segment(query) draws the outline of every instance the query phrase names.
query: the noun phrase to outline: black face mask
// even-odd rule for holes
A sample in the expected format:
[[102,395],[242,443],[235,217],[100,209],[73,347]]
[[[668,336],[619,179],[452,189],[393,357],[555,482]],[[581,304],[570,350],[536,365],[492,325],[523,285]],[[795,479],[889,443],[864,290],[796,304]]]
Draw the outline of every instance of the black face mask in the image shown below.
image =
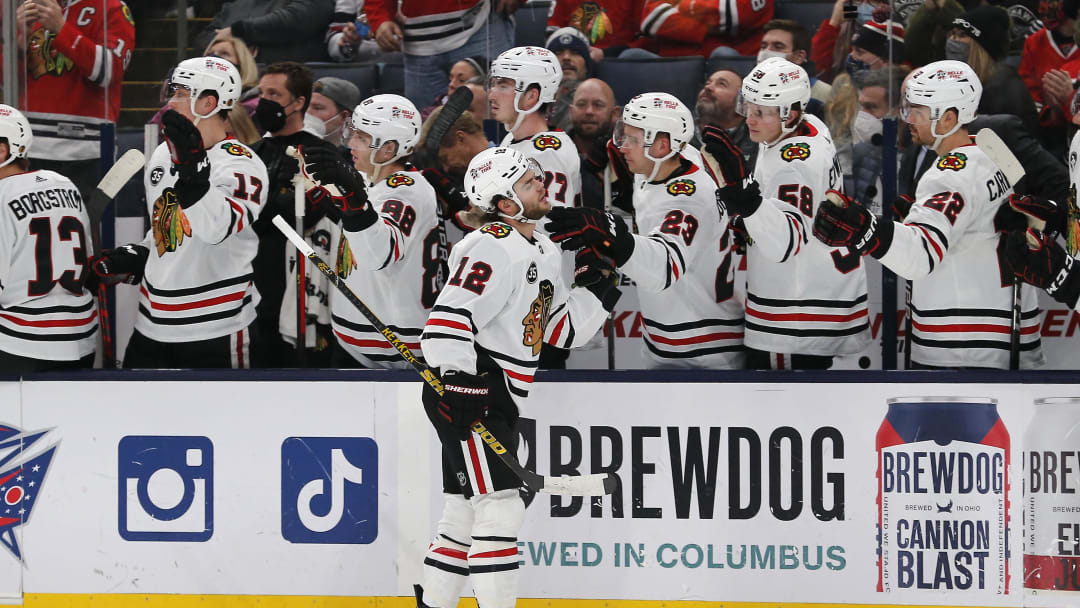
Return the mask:
[[260,98],[255,111],[255,117],[261,127],[266,131],[273,133],[282,129],[285,125],[287,116],[284,108],[281,104],[266,98]]

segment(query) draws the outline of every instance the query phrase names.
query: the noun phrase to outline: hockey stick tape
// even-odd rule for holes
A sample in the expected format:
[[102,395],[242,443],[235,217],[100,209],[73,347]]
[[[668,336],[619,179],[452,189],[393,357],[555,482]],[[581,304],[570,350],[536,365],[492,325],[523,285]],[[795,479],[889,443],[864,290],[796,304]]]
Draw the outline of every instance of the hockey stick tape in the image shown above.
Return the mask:
[[282,216],[278,215],[273,218],[272,222],[287,238],[295,246],[300,250],[302,254],[309,257],[314,255],[314,251],[298,233],[291,227],[287,223]]
[[316,180],[306,170],[306,163],[294,145],[286,148],[286,155],[297,160],[299,167],[299,175],[302,176],[305,192],[314,188],[322,188],[326,190],[334,197],[341,197],[342,195],[339,189],[333,184],[322,184]]

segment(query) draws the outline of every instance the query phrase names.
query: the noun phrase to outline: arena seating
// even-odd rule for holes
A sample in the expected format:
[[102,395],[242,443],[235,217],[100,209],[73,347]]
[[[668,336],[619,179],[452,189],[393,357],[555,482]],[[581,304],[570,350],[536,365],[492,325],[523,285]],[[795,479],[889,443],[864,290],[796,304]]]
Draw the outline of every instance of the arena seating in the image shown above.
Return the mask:
[[672,94],[689,107],[693,107],[698,93],[704,81],[705,67],[705,58],[698,56],[693,57],[670,57],[654,59],[606,59],[596,65],[596,76],[609,84],[613,89],[617,104],[624,104],[634,96],[648,91],[664,91]]

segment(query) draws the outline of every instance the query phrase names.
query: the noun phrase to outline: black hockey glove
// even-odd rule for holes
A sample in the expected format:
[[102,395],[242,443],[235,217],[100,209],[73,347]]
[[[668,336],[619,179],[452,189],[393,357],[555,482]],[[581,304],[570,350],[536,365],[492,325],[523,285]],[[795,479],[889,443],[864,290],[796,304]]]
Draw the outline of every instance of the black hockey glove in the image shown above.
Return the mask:
[[461,187],[440,170],[428,168],[423,170],[422,174],[434,189],[437,199],[441,206],[444,217],[451,217],[459,211],[469,210],[471,204],[467,195]]
[[597,297],[604,309],[610,312],[614,310],[615,305],[621,296],[621,292],[617,287],[619,283],[619,277],[613,259],[602,254],[594,247],[586,247],[577,252],[575,259],[575,275],[574,284],[587,289]]
[[613,258],[616,265],[621,267],[633,254],[634,244],[633,236],[623,220],[616,215],[589,208],[554,207],[546,214],[549,220],[544,227],[548,232],[553,242],[560,244],[563,250],[575,250],[592,245],[597,247],[598,251]]
[[862,255],[869,254],[877,258],[883,257],[891,245],[895,227],[894,222],[878,219],[861,205],[835,190],[829,190],[826,194],[826,200],[819,205],[813,224],[813,235],[825,244],[834,247],[851,247]]
[[[342,226],[347,231],[362,231],[378,221],[378,214],[369,202],[362,179],[353,168],[348,166],[337,150],[320,147],[307,148],[300,146],[298,150],[305,162],[304,171],[328,193],[326,195],[312,193],[307,196],[314,201],[329,195],[334,205],[341,212]],[[326,187],[330,185],[334,185],[341,195],[334,197]]]
[[[1032,195],[1021,195],[1013,193],[1009,198],[1009,207],[1045,225],[1040,231],[1052,234],[1060,234],[1065,232],[1068,216],[1067,206],[1043,197]],[[1031,226],[1030,220],[1027,226]],[[1038,226],[1033,226],[1038,230]]]
[[897,197],[891,204],[891,208],[896,217],[897,221],[904,222],[914,203],[913,197],[905,194]]
[[759,186],[752,178],[741,151],[730,138],[724,129],[713,126],[706,126],[702,132],[704,150],[703,159],[718,180],[722,181],[724,185],[716,191],[717,200],[726,207],[730,215],[747,217],[753,214],[760,206],[762,199]]
[[1052,298],[1074,309],[1080,296],[1080,267],[1053,238],[1032,229],[1024,231],[1012,231],[1006,237],[1006,257],[1016,276],[1025,282],[1045,290]]
[[486,418],[488,411],[489,386],[484,376],[467,374],[463,372],[450,371],[443,375],[444,392],[437,405],[438,413],[458,431],[459,437],[463,442],[469,438],[473,422]]
[[101,284],[108,286],[120,283],[139,284],[143,277],[145,265],[149,254],[149,249],[141,245],[129,244],[118,248],[105,250],[98,256],[91,258],[85,280],[85,289],[93,291]]
[[163,134],[170,152],[173,172],[179,176],[173,188],[177,195],[179,205],[185,209],[196,203],[206,194],[210,187],[209,175],[210,167],[201,134],[193,123],[171,108],[162,115]]

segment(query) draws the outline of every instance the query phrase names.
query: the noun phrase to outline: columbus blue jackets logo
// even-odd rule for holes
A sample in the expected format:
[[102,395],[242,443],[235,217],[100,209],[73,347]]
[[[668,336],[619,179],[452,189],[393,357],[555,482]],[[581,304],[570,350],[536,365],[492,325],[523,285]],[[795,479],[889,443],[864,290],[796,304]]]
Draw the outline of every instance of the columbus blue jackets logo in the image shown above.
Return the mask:
[[965,154],[957,152],[952,152],[940,158],[937,163],[937,168],[944,170],[949,170],[958,171],[962,169],[966,166],[967,158]]
[[59,443],[39,442],[50,430],[25,432],[6,424],[0,424],[0,543],[21,562],[23,558],[14,529],[29,523],[32,513],[43,487],[47,472]]
[[496,238],[505,238],[511,234],[512,229],[509,225],[501,223],[489,223],[480,228],[480,233],[488,234]]
[[400,174],[394,174],[387,178],[386,182],[389,187],[395,188],[403,186],[409,186],[415,183],[414,179],[408,176]]
[[780,151],[781,158],[786,162],[790,162],[796,160],[807,160],[810,156],[810,148],[809,144],[803,142],[786,144],[782,147]]
[[232,142],[225,142],[221,147],[224,151],[231,155],[238,156],[244,156],[248,158],[252,158],[252,153],[243,146]]
[[693,180],[685,179],[680,179],[668,184],[667,189],[668,193],[672,195],[693,195],[696,190],[696,186]]
[[550,149],[557,150],[561,148],[561,141],[558,137],[551,135],[540,135],[533,140],[533,144],[536,149],[542,151],[546,149]]

